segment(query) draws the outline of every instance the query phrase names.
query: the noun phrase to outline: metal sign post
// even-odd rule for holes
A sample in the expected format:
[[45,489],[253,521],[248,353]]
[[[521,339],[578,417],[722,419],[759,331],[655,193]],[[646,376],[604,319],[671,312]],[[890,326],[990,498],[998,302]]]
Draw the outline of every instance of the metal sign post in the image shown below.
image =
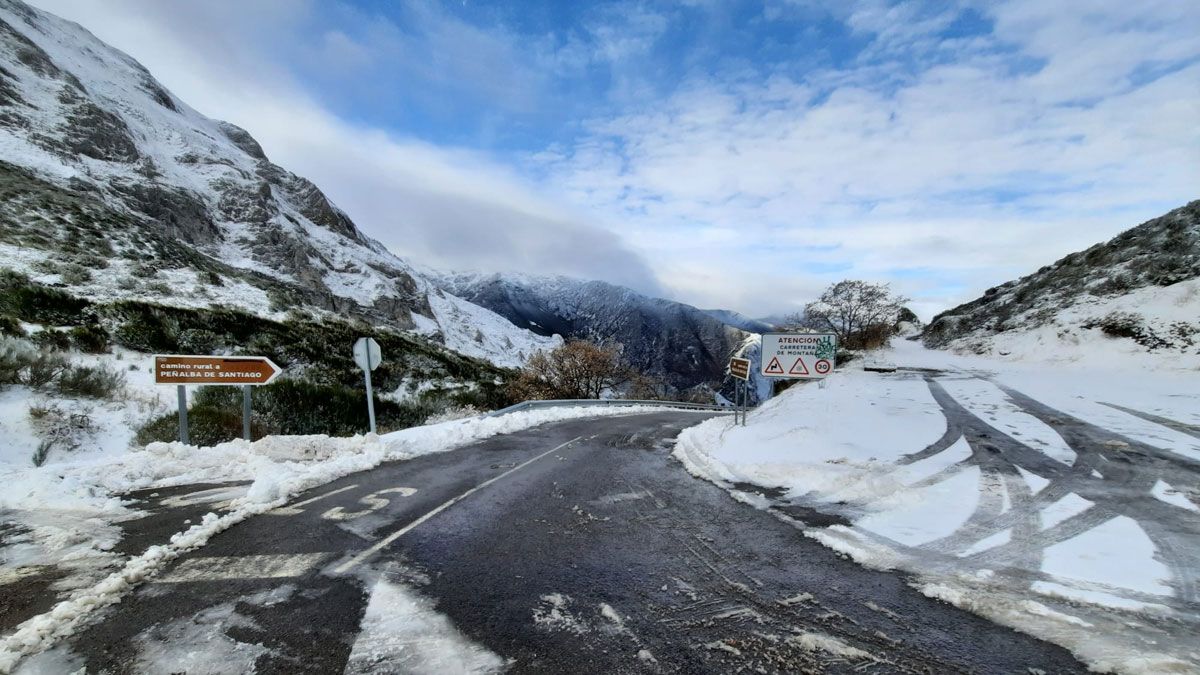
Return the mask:
[[243,385],[243,438],[247,441],[251,441],[251,417],[252,413],[251,406],[251,385]]
[[186,388],[184,385],[178,385],[177,389],[178,407],[179,433],[179,442],[184,445],[189,444],[187,400]]
[[154,375],[156,384],[177,385],[179,412],[179,441],[184,444],[189,443],[186,385],[243,386],[243,437],[250,441],[250,387],[269,384],[283,371],[267,357],[253,356],[154,355]]
[[357,340],[353,348],[353,354],[355,362],[364,372],[370,433],[376,434],[376,425],[373,401],[373,393],[371,377],[371,372],[381,364],[381,350],[379,344],[372,338],[364,337]]
[[741,423],[745,427],[748,404],[748,384],[751,360],[734,356],[730,361],[729,366],[730,375],[735,378],[735,413],[734,424],[737,425],[740,413]]

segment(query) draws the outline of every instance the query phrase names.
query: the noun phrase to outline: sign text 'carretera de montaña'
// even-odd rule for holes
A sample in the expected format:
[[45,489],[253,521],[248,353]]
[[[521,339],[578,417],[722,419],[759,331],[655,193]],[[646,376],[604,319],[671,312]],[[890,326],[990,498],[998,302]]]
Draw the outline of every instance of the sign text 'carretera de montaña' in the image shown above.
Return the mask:
[[776,378],[813,379],[822,379],[832,372],[835,360],[837,347],[837,336],[831,333],[767,333],[762,335],[761,364],[761,376]]

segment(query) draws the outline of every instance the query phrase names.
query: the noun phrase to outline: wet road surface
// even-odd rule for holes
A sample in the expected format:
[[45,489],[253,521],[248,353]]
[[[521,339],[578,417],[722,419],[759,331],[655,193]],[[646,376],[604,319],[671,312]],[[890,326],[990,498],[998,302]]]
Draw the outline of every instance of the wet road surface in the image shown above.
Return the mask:
[[[174,672],[441,672],[433,635],[366,635],[364,612],[383,584],[398,588],[448,618],[460,639],[510,672],[746,672],[1057,673],[1085,671],[1066,651],[921,595],[899,574],[869,571],[805,537],[794,525],[734,500],[725,490],[690,475],[670,455],[670,442],[680,430],[703,419],[694,413],[657,413],[559,423],[490,439],[459,450],[389,464],[330,483],[297,497],[290,505],[239,524],[180,559],[46,657],[91,673]],[[138,547],[238,494],[241,487],[204,485],[141,493],[151,516],[128,524],[127,546]]]

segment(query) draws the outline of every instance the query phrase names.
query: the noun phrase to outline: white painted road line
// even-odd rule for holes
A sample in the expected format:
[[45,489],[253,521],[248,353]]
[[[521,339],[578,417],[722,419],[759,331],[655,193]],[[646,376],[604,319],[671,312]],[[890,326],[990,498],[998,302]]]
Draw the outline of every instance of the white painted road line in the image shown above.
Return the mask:
[[389,505],[391,501],[381,495],[392,494],[398,494],[404,497],[409,497],[418,492],[416,488],[404,487],[395,487],[374,492],[359,499],[359,503],[369,507],[363,510],[348,512],[341,506],[334,507],[322,514],[322,518],[329,520],[351,520],[377,511]]
[[47,565],[31,565],[29,566],[19,566],[14,568],[0,569],[0,586],[11,584],[28,577],[37,576],[53,568]]
[[330,556],[330,553],[308,553],[303,554],[254,555],[246,556],[211,557],[199,557],[187,559],[176,568],[156,581],[160,583],[174,583],[244,579],[284,578],[301,576]]
[[268,515],[296,515],[302,513],[303,509],[299,508],[313,503],[326,498],[358,487],[358,484],[348,486],[333,490],[309,499],[298,503],[285,505],[268,512]]
[[405,534],[419,526],[431,518],[478,491],[520,470],[525,467],[582,439],[582,435],[573,439],[520,464],[515,467],[488,480],[449,500],[368,548],[334,569],[334,573],[341,574],[345,573],[388,546]]

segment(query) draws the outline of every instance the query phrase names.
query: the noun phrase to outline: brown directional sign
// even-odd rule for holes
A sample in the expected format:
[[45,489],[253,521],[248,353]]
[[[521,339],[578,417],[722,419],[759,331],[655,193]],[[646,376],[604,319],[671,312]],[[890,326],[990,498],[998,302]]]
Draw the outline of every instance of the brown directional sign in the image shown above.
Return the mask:
[[744,380],[749,380],[750,367],[751,363],[749,359],[733,357],[730,361],[729,367],[731,375],[736,378]]
[[228,356],[156,355],[154,368],[155,384],[186,385],[261,385],[269,383],[283,371],[267,357],[251,356]]

